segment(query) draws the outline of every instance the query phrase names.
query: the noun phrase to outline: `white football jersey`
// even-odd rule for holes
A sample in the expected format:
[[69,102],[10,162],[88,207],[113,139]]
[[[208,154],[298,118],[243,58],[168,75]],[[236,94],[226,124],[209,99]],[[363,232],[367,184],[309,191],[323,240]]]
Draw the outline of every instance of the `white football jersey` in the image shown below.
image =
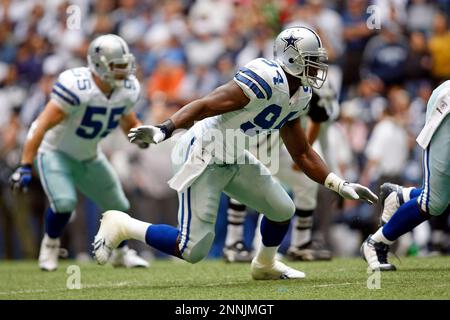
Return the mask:
[[[235,130],[237,135],[246,135],[250,136],[272,132],[281,128],[286,122],[300,117],[308,112],[312,91],[311,87],[300,87],[294,95],[290,99],[288,82],[285,74],[280,65],[276,61],[259,58],[250,62],[239,70],[233,79],[240,87],[251,101],[242,109],[230,112],[205,119],[195,124],[193,129],[197,138],[204,137],[206,132],[211,129],[215,129],[222,132],[223,137],[226,137],[226,130]],[[233,150],[229,149],[231,143],[225,139],[225,148],[228,154],[236,152]]]
[[432,94],[427,104],[426,118],[426,122],[424,126],[416,140],[421,147],[425,150],[428,146],[431,141],[434,134],[441,124],[446,117],[450,115],[450,80],[447,80],[433,90]]
[[96,158],[98,150],[98,142],[118,126],[122,116],[129,113],[139,98],[140,86],[135,76],[131,76],[124,80],[124,86],[114,90],[109,99],[96,85],[92,77],[91,71],[85,67],[68,69],[61,73],[53,87],[51,98],[67,115],[65,119],[46,133],[39,150],[41,152],[48,150],[58,150],[77,160],[86,160]]

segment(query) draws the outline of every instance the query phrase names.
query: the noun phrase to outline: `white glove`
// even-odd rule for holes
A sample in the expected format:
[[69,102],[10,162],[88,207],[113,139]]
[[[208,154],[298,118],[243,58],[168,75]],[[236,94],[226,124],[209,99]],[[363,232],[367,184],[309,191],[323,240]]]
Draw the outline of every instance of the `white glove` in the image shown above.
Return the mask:
[[367,202],[370,204],[376,203],[378,201],[378,197],[368,188],[359,184],[354,183],[350,183],[342,179],[335,174],[331,172],[327,177],[324,185],[328,188],[336,192],[344,198],[352,200],[362,200]]
[[165,139],[165,135],[163,131],[159,128],[155,126],[149,125],[141,126],[131,129],[128,135],[129,141],[138,145],[149,144],[157,144]]

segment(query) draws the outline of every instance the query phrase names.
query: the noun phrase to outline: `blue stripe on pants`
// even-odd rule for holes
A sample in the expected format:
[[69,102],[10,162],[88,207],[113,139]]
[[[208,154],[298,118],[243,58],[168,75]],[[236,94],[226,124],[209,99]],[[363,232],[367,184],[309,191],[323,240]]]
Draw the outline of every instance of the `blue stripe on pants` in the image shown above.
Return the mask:
[[184,193],[182,193],[181,196],[181,212],[180,231],[181,237],[180,242],[180,246],[183,243],[185,235],[183,231],[184,229]]
[[191,191],[190,193],[191,189],[190,186],[187,191],[187,223],[185,240],[181,250],[181,253],[182,255],[188,243],[189,239],[190,228],[191,216]]
[[420,196],[420,202],[419,200],[420,207],[423,211],[428,213],[429,212],[429,208],[430,186],[430,178],[429,157],[429,146],[424,152],[423,161],[424,183],[422,192]]
[[[189,236],[190,214],[190,188],[189,186],[187,195],[188,199],[188,209],[187,207],[188,213],[187,212],[188,219],[186,229],[186,234],[183,232],[184,228],[184,213],[185,209],[184,202],[184,197],[185,193],[181,193],[181,211],[182,209],[181,215],[180,228],[181,228],[180,232],[182,236],[180,242],[181,247],[182,245],[182,249],[180,250],[181,254],[182,254],[187,244]],[[190,142],[185,158],[186,162],[192,146],[195,141],[195,137],[193,137]]]
[[427,151],[427,179],[428,179],[427,183],[427,187],[426,204],[426,212],[429,213],[429,207],[430,189],[430,175],[429,158],[430,146],[428,146]]

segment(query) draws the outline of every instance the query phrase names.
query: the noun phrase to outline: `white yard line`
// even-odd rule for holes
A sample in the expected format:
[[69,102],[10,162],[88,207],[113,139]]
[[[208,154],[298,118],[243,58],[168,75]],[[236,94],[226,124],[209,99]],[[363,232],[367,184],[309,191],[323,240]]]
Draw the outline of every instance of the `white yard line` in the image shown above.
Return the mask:
[[318,288],[335,287],[341,286],[356,285],[364,285],[364,283],[363,282],[351,283],[347,282],[345,283],[329,284],[315,285],[309,286],[305,286],[305,288]]

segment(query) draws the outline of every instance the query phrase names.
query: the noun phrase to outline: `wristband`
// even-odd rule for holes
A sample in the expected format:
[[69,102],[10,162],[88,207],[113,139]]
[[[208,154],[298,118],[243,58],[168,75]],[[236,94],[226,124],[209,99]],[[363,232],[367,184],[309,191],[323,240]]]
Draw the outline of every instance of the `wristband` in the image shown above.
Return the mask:
[[160,128],[160,129],[164,134],[165,135],[164,140],[168,139],[172,134],[175,129],[175,126],[172,120],[170,119],[168,119],[161,124],[156,126],[156,127]]
[[345,183],[345,180],[344,180],[335,174],[331,172],[331,174],[330,172],[325,180],[324,185],[324,186],[335,192],[339,193],[340,191],[341,186]]

